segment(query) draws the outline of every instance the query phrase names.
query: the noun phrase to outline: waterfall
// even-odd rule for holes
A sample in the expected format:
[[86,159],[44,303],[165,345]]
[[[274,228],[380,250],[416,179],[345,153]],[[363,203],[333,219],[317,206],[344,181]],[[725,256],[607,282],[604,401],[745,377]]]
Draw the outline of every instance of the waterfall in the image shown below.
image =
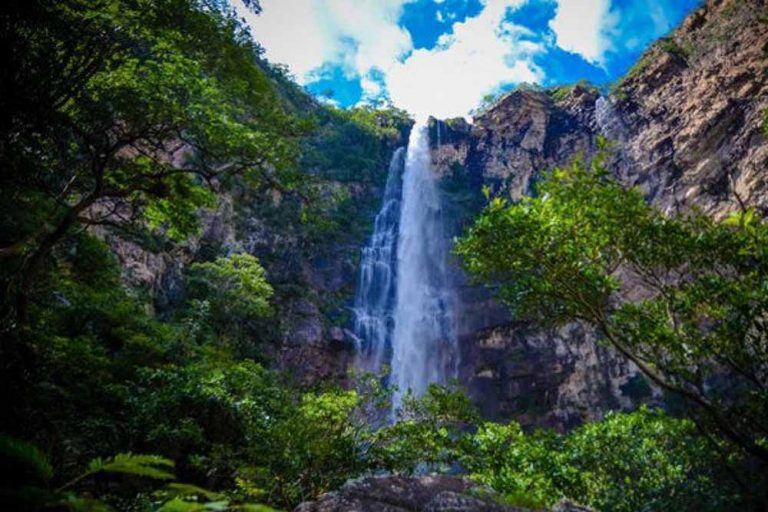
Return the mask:
[[445,383],[457,373],[457,345],[455,327],[455,298],[450,283],[448,264],[449,243],[444,229],[440,196],[436,176],[431,167],[428,130],[425,122],[417,122],[410,135],[404,170],[402,201],[397,248],[397,281],[392,344],[391,383],[397,387],[393,400],[393,409],[400,406],[404,395],[409,389],[416,395],[422,394],[430,383]]
[[373,237],[363,252],[360,279],[355,301],[355,332],[359,339],[357,367],[367,371],[378,371],[386,361],[390,367],[389,384],[396,386],[392,407],[393,413],[401,406],[405,395],[409,390],[417,396],[423,394],[430,383],[446,384],[458,374],[458,344],[455,324],[457,304],[448,258],[450,247],[445,227],[437,174],[432,170],[427,123],[419,120],[412,129],[405,157],[402,183],[399,171],[402,165],[402,149],[396,152],[391,162],[383,207],[376,218]]
[[614,105],[610,99],[601,95],[596,101],[595,106],[595,118],[597,126],[601,134],[607,138],[613,140],[620,140],[624,135],[625,129],[622,121],[615,111]]
[[391,355],[391,340],[396,283],[395,279],[396,249],[400,211],[401,177],[404,160],[404,148],[398,148],[394,153],[391,160],[381,209],[375,218],[373,234],[369,243],[363,250],[361,260],[359,281],[354,303],[354,333],[358,341],[356,366],[363,370],[378,374]]

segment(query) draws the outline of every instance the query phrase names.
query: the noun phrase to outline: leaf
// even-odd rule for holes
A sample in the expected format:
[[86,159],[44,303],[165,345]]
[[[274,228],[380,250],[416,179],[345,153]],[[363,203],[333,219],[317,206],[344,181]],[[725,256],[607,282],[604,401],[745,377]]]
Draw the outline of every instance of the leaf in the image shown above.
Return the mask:
[[92,474],[100,472],[115,473],[120,473],[146,477],[155,479],[166,480],[175,478],[174,474],[167,470],[174,468],[174,462],[168,459],[155,455],[147,455],[126,453],[124,454],[119,454],[110,459],[105,460],[100,458],[92,460],[88,468],[88,474]]
[[265,505],[257,504],[241,504],[230,508],[233,510],[242,510],[248,512],[278,512],[274,509]]
[[174,497],[202,496],[210,500],[215,500],[221,498],[221,494],[191,484],[172,482],[167,485],[162,491]]
[[215,501],[204,503],[189,501],[176,497],[162,506],[157,512],[204,512],[213,511],[213,512],[230,510],[229,502],[225,500],[219,501]]
[[111,512],[113,509],[103,502],[99,500],[91,498],[88,498],[72,494],[69,494],[64,501],[68,510],[72,512]]
[[53,475],[53,468],[46,455],[38,448],[33,444],[5,435],[0,435],[0,459],[7,461],[18,468],[20,466],[24,467],[30,470],[35,477],[43,481],[47,481],[51,479]]
[[157,512],[200,512],[206,510],[205,505],[200,503],[186,501],[177,497],[164,504]]

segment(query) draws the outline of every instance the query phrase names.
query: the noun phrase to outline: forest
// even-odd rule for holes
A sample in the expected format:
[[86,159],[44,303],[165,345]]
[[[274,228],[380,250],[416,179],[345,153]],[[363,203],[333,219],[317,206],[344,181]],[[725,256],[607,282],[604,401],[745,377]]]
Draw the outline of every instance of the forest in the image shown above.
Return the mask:
[[[768,503],[768,226],[764,211],[734,192],[735,209],[718,219],[698,209],[668,215],[611,173],[614,143],[601,137],[598,149],[541,174],[532,188],[517,200],[488,185],[468,196],[474,212],[450,251],[474,284],[489,286],[510,315],[545,328],[580,322],[600,332],[600,342],[631,362],[665,407],[650,402],[563,430],[484,417],[458,380],[430,384],[424,394],[407,392],[388,420],[394,392],[386,373],[349,370],[340,378],[306,379],[279,362],[287,325],[295,321],[295,303],[315,302],[329,332],[349,325],[348,293],[320,293],[307,284],[304,264],[342,259],[356,269],[362,242],[370,235],[393,151],[407,140],[415,119],[392,105],[339,107],[314,99],[282,66],[271,63],[245,23],[227,0],[31,0],[0,6],[5,56],[0,82],[0,261],[0,322],[3,412],[0,418],[1,509],[5,510],[138,511],[291,510],[362,476],[442,474],[475,481],[477,497],[502,506],[549,511],[564,499],[596,511],[764,511]],[[166,255],[145,261],[175,271],[173,282],[162,282],[163,296],[126,278],[126,258],[134,253]],[[254,224],[259,239],[236,250],[206,236],[225,209],[237,226]],[[637,301],[618,298],[629,285],[643,289]],[[453,197],[463,194],[462,168],[457,165]],[[547,92],[556,103],[572,92],[563,88]],[[754,144],[767,145],[768,113],[763,114],[762,138]],[[251,0],[246,7],[257,16],[263,7]]]

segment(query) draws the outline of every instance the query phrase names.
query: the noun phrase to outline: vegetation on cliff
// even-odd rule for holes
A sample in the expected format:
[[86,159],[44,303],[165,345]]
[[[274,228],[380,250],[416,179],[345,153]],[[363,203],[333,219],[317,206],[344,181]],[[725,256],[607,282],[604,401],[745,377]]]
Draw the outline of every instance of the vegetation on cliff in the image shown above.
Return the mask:
[[[579,159],[569,167],[555,170],[537,184],[536,194],[515,204],[495,197],[456,247],[468,271],[480,280],[498,287],[499,295],[519,317],[550,325],[578,321],[594,325],[607,343],[631,360],[652,383],[682,402],[684,411],[723,451],[725,457],[746,457],[763,470],[768,462],[766,371],[767,363],[765,313],[768,306],[768,223],[754,210],[741,203],[741,209],[721,223],[694,211],[672,218],[648,205],[639,190],[623,187],[611,177],[605,166],[606,151],[587,162]],[[625,294],[632,289],[635,298],[629,301]]]

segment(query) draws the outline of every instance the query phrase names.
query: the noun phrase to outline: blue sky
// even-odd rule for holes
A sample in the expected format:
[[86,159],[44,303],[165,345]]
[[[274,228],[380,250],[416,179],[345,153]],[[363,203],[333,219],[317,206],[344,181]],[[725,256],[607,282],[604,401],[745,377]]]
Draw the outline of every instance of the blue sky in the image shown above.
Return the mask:
[[598,84],[608,83],[623,75],[649,44],[678,25],[701,0],[262,0],[263,13],[257,16],[241,9],[256,39],[265,47],[267,59],[287,65],[297,81],[313,94],[341,106],[387,101],[414,114],[447,117],[468,115],[489,94],[496,94],[523,82],[551,86],[586,79]]

